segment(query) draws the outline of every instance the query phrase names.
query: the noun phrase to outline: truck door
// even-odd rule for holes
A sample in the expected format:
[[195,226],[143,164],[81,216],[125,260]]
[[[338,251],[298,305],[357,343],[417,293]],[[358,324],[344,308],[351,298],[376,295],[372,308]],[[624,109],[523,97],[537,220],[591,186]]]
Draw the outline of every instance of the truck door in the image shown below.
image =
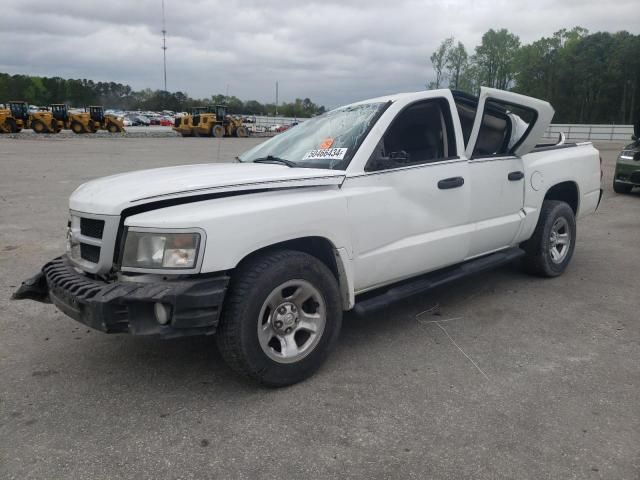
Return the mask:
[[[456,102],[463,127],[469,168],[470,195],[472,199],[470,206],[470,220],[474,225],[467,259],[511,246],[515,240],[525,216],[523,209],[526,174],[522,156],[532,150],[546,129],[553,115],[553,110],[547,102],[500,90],[482,88],[479,99],[456,95]],[[469,120],[470,112],[473,116],[473,121]]]
[[452,102],[444,98],[432,98],[411,103],[400,110],[393,119],[361,173],[347,177],[343,189],[347,192],[354,251],[354,278],[356,291],[361,291],[459,262],[467,256],[469,238],[468,229],[469,189],[466,158],[459,158],[451,112]]

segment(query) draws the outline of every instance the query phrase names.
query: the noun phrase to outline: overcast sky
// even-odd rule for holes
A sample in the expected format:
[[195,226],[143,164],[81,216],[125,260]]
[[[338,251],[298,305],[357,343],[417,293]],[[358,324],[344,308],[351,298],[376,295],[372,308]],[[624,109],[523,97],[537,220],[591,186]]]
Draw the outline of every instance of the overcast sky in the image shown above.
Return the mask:
[[[626,30],[640,34],[640,5],[638,0],[439,0],[327,0],[310,2],[298,0],[165,0],[166,9],[168,90],[183,91],[196,98],[226,91],[244,100],[274,101],[274,81],[279,80],[281,102],[304,96],[328,106],[389,93],[422,89],[432,75],[428,58],[443,38],[453,35],[471,51],[488,28],[507,28],[527,43],[565,27],[582,26],[593,32]],[[161,0],[38,0],[0,0],[0,72],[79,78],[126,83],[135,88],[162,88]]]

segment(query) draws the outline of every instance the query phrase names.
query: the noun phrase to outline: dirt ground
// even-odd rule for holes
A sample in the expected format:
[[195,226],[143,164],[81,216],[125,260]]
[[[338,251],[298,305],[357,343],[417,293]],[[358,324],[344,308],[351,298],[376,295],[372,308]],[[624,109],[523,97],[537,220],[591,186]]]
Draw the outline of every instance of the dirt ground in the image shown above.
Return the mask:
[[423,297],[394,306],[366,318],[347,314],[339,345],[320,372],[304,383],[281,390],[265,390],[234,376],[222,362],[210,338],[168,340],[107,335],[84,328],[49,305],[8,300],[18,285],[64,249],[68,196],[83,181],[117,172],[159,166],[229,160],[263,139],[215,139],[166,136],[111,136],[49,138],[26,135],[16,138],[0,138],[0,479],[55,479],[164,478],[177,479],[252,478],[551,479],[640,479],[640,194],[616,195],[610,185],[619,144],[602,144],[605,195],[598,213],[578,223],[578,244],[567,274],[551,281],[529,277],[510,267],[459,282]]

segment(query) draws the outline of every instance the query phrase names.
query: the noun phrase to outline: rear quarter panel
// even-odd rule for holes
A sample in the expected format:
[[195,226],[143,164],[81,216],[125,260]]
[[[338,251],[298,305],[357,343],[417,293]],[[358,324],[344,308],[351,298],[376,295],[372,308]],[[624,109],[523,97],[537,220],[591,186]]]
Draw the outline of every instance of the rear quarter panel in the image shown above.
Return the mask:
[[578,193],[578,202],[577,219],[596,211],[600,193],[600,168],[599,151],[589,142],[562,148],[533,152],[523,156],[525,172],[525,193],[524,208],[527,215],[520,235],[520,241],[527,239],[532,235],[538,220],[541,205],[548,191],[554,186],[564,182],[572,182],[577,185]]

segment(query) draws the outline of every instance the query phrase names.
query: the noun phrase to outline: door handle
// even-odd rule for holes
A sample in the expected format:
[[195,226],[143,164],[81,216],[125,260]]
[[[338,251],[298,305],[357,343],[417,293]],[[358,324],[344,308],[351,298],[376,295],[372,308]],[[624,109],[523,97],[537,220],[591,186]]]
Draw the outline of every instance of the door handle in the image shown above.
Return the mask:
[[438,189],[449,189],[456,188],[460,187],[464,185],[464,177],[452,177],[448,178],[438,181]]
[[524,178],[524,173],[521,171],[513,171],[515,172],[510,172],[508,175],[508,180],[511,181],[516,181],[520,180]]

